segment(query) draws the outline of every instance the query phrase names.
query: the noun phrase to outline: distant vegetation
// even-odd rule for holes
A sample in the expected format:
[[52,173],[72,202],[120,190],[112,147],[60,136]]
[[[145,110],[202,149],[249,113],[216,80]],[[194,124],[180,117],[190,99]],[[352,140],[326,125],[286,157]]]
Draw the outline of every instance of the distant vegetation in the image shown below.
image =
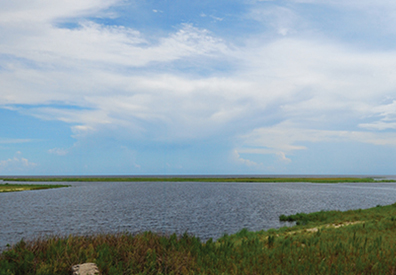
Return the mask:
[[13,192],[20,191],[33,190],[48,189],[55,188],[68,187],[68,185],[64,185],[44,184],[14,184],[7,183],[3,184],[0,184],[0,193],[5,192]]
[[323,183],[359,182],[396,182],[395,180],[383,179],[378,180],[371,178],[363,178],[343,177],[331,178],[333,177],[323,178],[319,177],[315,178],[308,177],[304,178],[283,178],[278,177],[268,178],[253,177],[235,178],[227,178],[205,177],[198,178],[178,177],[106,177],[64,177],[22,178],[17,177],[15,178],[1,178],[5,181],[34,182],[300,182]]
[[133,235],[126,233],[83,236],[51,237],[29,241],[21,241],[0,254],[0,274],[70,274],[70,267],[75,264],[87,262],[95,262],[103,274],[396,274],[396,204],[387,206],[378,206],[370,209],[341,212],[337,211],[325,211],[308,214],[301,213],[289,216],[281,216],[280,220],[296,221],[299,225],[291,227],[284,227],[277,230],[272,229],[267,231],[251,232],[245,229],[233,235],[225,235],[216,241],[210,239],[205,242],[196,237],[185,234],[181,236],[174,235],[166,236],[149,232]]

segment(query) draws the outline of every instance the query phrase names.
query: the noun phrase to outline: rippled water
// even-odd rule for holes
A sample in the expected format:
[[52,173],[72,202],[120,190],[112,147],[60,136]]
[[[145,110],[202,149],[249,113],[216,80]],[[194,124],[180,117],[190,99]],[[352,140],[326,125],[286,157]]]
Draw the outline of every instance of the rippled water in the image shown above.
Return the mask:
[[161,182],[121,183],[107,182],[101,183],[75,183],[69,188],[30,191],[0,194],[1,215],[0,220],[0,249],[8,243],[12,244],[23,238],[28,239],[48,234],[82,234],[100,232],[117,232],[122,231],[137,232],[149,230],[157,232],[182,233],[186,231],[203,239],[217,238],[226,233],[234,233],[244,228],[251,230],[260,230],[285,226],[277,220],[280,214],[293,214],[297,212],[310,212],[324,210],[343,210],[374,207],[379,204],[384,205],[396,202],[396,183],[364,183],[330,184],[290,183],[168,183]]

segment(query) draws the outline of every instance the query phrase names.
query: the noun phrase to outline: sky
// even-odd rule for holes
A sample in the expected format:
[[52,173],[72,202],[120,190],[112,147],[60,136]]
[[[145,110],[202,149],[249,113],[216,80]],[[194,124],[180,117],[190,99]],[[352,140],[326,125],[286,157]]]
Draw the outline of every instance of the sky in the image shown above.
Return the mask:
[[235,174],[258,175],[294,174],[396,175],[396,2],[388,0],[221,0],[1,0],[0,8],[0,175],[144,175]]

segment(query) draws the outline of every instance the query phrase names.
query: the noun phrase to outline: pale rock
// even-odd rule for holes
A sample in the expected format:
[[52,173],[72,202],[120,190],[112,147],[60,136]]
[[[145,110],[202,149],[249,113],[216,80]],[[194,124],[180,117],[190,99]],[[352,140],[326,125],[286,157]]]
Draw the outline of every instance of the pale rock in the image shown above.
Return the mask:
[[99,274],[99,270],[96,264],[92,263],[83,263],[85,264],[80,264],[72,266],[73,275],[94,275]]

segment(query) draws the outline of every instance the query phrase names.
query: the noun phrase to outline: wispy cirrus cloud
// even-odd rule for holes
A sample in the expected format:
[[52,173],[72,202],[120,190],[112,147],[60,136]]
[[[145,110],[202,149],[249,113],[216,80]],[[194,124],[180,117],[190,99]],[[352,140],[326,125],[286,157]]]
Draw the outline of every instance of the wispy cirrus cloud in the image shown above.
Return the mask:
[[4,138],[0,138],[0,144],[9,144],[26,143],[31,142],[34,140],[28,139],[12,139]]

